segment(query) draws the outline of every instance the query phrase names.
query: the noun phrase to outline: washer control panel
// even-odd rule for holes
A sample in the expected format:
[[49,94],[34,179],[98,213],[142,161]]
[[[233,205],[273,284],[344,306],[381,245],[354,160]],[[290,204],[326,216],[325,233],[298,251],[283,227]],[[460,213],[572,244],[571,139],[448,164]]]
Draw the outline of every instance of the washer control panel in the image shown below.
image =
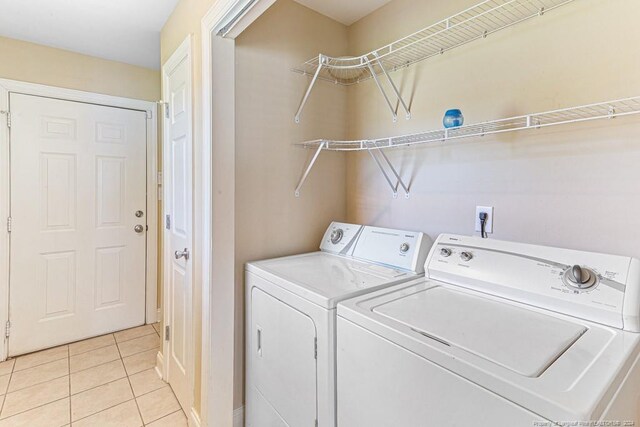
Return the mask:
[[623,329],[640,332],[640,260],[634,258],[548,247],[454,235],[441,235],[436,241],[427,260],[426,273],[429,278],[461,286],[543,308]]

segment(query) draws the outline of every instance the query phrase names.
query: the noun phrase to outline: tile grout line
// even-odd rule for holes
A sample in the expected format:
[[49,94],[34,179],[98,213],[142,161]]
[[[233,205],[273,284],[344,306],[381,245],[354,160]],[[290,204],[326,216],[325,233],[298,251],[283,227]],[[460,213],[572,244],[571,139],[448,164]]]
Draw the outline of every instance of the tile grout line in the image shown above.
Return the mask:
[[[56,380],[70,375],[70,363],[67,357],[67,369],[68,369],[67,373],[42,381],[31,384],[27,386],[22,387],[18,389],[9,391],[9,389],[11,386],[11,381],[13,378],[13,373],[11,374],[12,376],[10,379],[7,390],[5,394],[14,393],[28,388],[46,383],[50,381]],[[65,359],[59,359],[47,363],[30,368],[15,372],[15,374],[19,374],[23,372],[41,367],[47,364],[59,362]]]
[[[15,368],[15,364],[16,366],[18,360],[22,357],[27,356],[38,353],[38,352],[43,351],[50,350],[48,349],[40,350],[40,351],[23,355],[18,356],[14,358],[16,362],[14,363],[13,372],[15,373],[25,371],[29,369],[40,367],[49,363],[51,363],[65,359],[65,357],[69,357],[68,345],[64,345],[67,346],[67,356],[60,357],[55,359],[51,360],[21,369],[17,370]],[[58,346],[61,347],[63,346]],[[58,347],[53,347],[56,348]]]
[[[155,420],[148,424],[143,425],[146,426],[147,426],[151,424],[152,423],[159,421],[177,413],[180,412],[184,413],[184,412],[181,407],[181,409],[178,410],[170,413],[166,415]],[[185,417],[186,419],[186,414]]]
[[[126,376],[133,398],[135,404],[143,426],[145,425],[145,422],[140,409],[137,399],[130,380],[129,374],[125,367],[124,369],[125,371]],[[124,360],[122,357],[119,346],[117,346],[118,353],[120,356],[121,361],[124,367]]]
[[[64,397],[39,405],[33,407],[23,411],[21,411],[8,417],[1,419],[3,420],[11,418],[15,416],[56,402],[69,398],[70,401],[72,396],[76,396],[87,391],[93,390],[102,386],[124,379],[127,376],[125,376],[88,389],[82,391],[72,395]],[[109,407],[101,410],[93,414],[81,418],[75,421],[80,420],[112,408],[119,405],[149,394],[159,390],[166,386],[170,387],[169,383],[165,383],[166,385],[160,388],[149,391],[142,394],[136,397],[135,393],[133,398]],[[150,368],[146,370],[150,370],[154,368]],[[133,389],[132,392],[133,395]]]
[[35,406],[26,410],[18,412],[9,416],[5,418],[0,418],[0,421],[4,421],[25,413],[30,411],[36,409],[58,402],[65,399],[69,398],[69,396],[65,397],[64,397],[57,399],[51,401],[40,405]]
[[[126,340],[118,341],[114,336],[114,339],[113,343],[111,343],[98,347],[77,353],[72,355],[70,353],[70,357],[73,357],[88,353],[89,352],[97,350],[111,346],[141,338],[143,338],[147,336],[152,335],[152,333],[148,333],[148,334],[143,335],[132,338]],[[94,337],[95,338],[99,338],[106,335],[102,335],[102,336]],[[72,343],[68,345],[75,344],[76,343]],[[113,334],[108,334],[111,335],[115,335]],[[92,339],[94,338],[90,338],[88,339]]]
[[104,408],[99,411],[77,419],[73,422],[75,423],[88,418],[96,415],[124,404],[130,402],[136,398],[133,398],[108,407]]
[[72,420],[72,416],[71,387],[71,362],[70,364],[71,358],[70,352],[68,349],[68,356],[67,360],[68,364],[68,372],[69,372],[68,376],[69,396],[68,395],[69,403],[69,425],[71,425]]
[[[70,344],[66,344],[58,347],[66,347],[66,356],[68,368],[68,396],[45,403],[14,414],[5,418],[1,418],[0,419],[5,420],[24,413],[65,399],[69,399],[69,426],[72,422],[71,391],[71,358],[94,350],[98,350],[115,344],[119,358],[87,368],[74,372],[74,374],[81,372],[119,360],[122,364],[123,369],[131,390],[133,398],[126,401],[102,410],[90,415],[91,416],[132,400],[136,401],[136,405],[144,426],[144,421],[136,399],[143,396],[163,388],[156,389],[142,394],[136,397],[130,382],[130,376],[124,364],[124,359],[121,354],[118,346],[119,342],[115,339],[115,333],[122,331],[118,331],[113,333],[103,335],[96,337],[88,338],[87,340],[104,336],[113,335],[114,337],[114,344],[110,344],[105,346],[79,353],[72,356],[69,349]],[[11,371],[8,375],[10,376],[6,391],[3,396],[3,400],[0,405],[0,418],[2,415],[7,395],[11,393],[7,392],[14,373],[21,372],[65,359],[65,357],[49,361],[20,370],[16,371],[16,365],[19,358],[27,355],[22,355],[20,356],[9,359],[14,361]],[[57,380],[65,376],[60,376],[43,382],[34,384],[11,392],[12,393],[24,390],[30,387],[44,384],[48,382]],[[116,381],[122,380],[124,377],[81,391],[75,395],[91,390]],[[130,354],[126,356],[127,358],[133,356],[146,352],[156,350],[158,349],[153,348]],[[149,333],[144,335],[121,341],[120,342],[121,343],[148,336],[153,334]],[[135,375],[154,368],[148,368],[131,375]],[[160,337],[158,332],[153,328],[154,332]],[[29,353],[30,354],[35,354],[39,352]],[[153,327],[153,323],[148,325]],[[43,349],[41,351],[45,351],[49,349]],[[81,418],[82,419],[86,418],[89,416]]]
[[[74,357],[85,353],[121,343],[127,342],[136,339],[145,337],[153,334],[154,333],[149,333],[120,341],[115,338],[115,334],[121,332],[128,330],[129,329],[124,330],[88,338],[84,340],[74,342],[40,350],[34,352],[28,353],[14,357],[7,360],[15,360],[16,362],[20,358],[56,348],[67,347],[67,357]],[[74,344],[93,339],[104,337],[104,336],[113,335],[114,339],[113,343],[102,346],[75,354],[71,355],[69,347]],[[11,371],[18,372],[33,368],[64,359],[66,357],[62,357],[19,370],[15,371],[15,361]],[[151,326],[156,334],[160,337],[158,332],[153,327],[151,324],[141,326]]]
[[[157,349],[151,348],[149,349],[138,352],[122,357],[121,356],[117,359],[115,359],[105,362],[86,368],[74,372],[70,372],[70,374],[75,374],[81,372],[100,366],[113,362],[117,360],[121,360],[124,366],[124,359],[127,358],[141,354],[150,351],[155,350]],[[119,348],[114,344],[117,348],[119,354],[120,356]],[[74,357],[76,356],[71,356]]]
[[15,367],[16,361],[14,360],[11,370],[11,372],[9,374],[9,381],[7,385],[7,389],[4,394],[3,397],[2,403],[0,406],[0,418],[2,414],[3,409],[4,411],[4,406],[8,392],[9,385],[10,385],[13,374]]

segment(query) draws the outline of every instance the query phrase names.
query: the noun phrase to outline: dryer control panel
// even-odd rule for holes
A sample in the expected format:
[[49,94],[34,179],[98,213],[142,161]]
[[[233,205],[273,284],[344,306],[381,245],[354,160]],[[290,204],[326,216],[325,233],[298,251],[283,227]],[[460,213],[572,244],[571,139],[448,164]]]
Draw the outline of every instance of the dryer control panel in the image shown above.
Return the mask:
[[424,264],[433,242],[428,236],[421,232],[408,231],[336,222],[332,222],[326,231],[320,246],[322,251],[355,258],[375,264],[420,274],[424,273]]
[[428,278],[468,288],[618,328],[640,333],[640,260],[633,258],[518,243],[444,234],[437,239],[429,255],[426,266]]
[[325,232],[320,247],[322,251],[349,256],[353,254],[355,244],[364,226],[355,224],[332,222]]
[[417,232],[384,228],[369,226],[365,226],[354,249],[353,257],[372,262],[415,272],[420,274],[424,273],[424,262],[433,243],[429,237],[421,232]]

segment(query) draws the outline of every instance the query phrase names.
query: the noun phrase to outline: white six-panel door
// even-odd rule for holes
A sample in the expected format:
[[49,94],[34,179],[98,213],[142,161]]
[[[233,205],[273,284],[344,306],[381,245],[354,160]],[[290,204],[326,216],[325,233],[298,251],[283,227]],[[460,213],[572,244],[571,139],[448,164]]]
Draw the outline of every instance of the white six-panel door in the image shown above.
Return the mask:
[[10,321],[9,356],[16,355],[143,324],[145,320],[146,146],[146,116],[145,112],[11,93],[10,98],[12,121],[10,138],[11,154],[11,202]]
[[192,106],[190,44],[188,40],[175,52],[163,67],[163,95],[167,101],[164,134],[164,150],[165,226],[165,326],[169,328],[168,340],[164,355],[167,366],[167,378],[184,410],[189,412],[193,400],[192,307],[192,220],[193,212],[192,203],[193,169],[191,104]]

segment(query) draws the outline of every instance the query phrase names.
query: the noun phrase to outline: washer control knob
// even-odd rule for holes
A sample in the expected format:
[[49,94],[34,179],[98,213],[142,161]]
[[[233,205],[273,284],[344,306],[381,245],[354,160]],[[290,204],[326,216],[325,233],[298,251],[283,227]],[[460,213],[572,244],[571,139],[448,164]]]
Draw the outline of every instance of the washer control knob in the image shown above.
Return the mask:
[[564,274],[564,280],[567,285],[571,288],[582,290],[588,289],[596,285],[598,281],[596,273],[592,270],[586,267],[583,267],[579,265],[574,265],[566,270]]
[[460,256],[463,261],[470,261],[473,257],[472,253],[464,251],[462,252],[461,252]]
[[337,229],[333,231],[332,232],[330,237],[331,243],[335,244],[339,243],[342,239],[344,234],[344,231],[341,229]]
[[451,249],[447,248],[442,248],[440,251],[440,255],[443,257],[447,257],[451,256],[452,252]]
[[410,247],[411,246],[407,243],[402,243],[400,247],[400,252],[405,253],[409,251]]
[[574,265],[571,269],[571,273],[568,278],[574,283],[579,284],[584,284],[588,282],[590,278],[590,274],[588,269],[584,269],[578,265]]

